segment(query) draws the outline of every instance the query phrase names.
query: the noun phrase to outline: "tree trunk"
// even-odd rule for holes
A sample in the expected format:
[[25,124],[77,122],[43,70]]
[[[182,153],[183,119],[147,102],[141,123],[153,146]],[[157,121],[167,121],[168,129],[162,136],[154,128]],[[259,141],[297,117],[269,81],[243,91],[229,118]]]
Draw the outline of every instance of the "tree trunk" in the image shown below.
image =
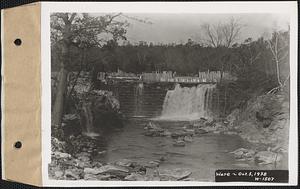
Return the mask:
[[224,103],[223,116],[227,115],[226,114],[227,98],[227,86],[225,86],[225,90],[224,94],[225,92],[224,97]]
[[77,74],[75,78],[75,80],[69,92],[68,97],[69,98],[70,98],[73,92],[78,80],[83,69],[84,64],[85,65],[86,55],[86,51],[85,47],[82,51],[82,53],[80,67]]
[[68,74],[69,72],[63,67],[62,67],[59,74],[59,82],[58,84],[56,97],[52,116],[53,114],[52,121],[53,119],[53,124],[56,125],[60,126],[62,122],[63,111],[64,107],[64,100],[67,87],[67,80]]
[[70,59],[69,55],[71,40],[71,24],[74,17],[73,13],[69,21],[68,17],[68,13],[64,14],[63,19],[65,25],[63,30],[62,33],[63,38],[62,43],[62,53],[61,66],[58,85],[57,90],[54,107],[53,110],[52,115],[52,124],[54,125],[61,126],[63,113],[64,113],[64,106],[65,98],[67,90],[67,82],[69,70],[69,65]]

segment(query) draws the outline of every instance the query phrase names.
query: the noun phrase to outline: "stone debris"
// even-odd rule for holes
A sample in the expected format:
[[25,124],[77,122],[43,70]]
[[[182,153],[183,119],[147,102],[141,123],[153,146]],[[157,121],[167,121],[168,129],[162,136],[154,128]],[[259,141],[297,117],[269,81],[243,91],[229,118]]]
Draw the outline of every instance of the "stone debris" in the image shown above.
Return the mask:
[[262,151],[258,152],[255,156],[255,162],[259,164],[272,164],[277,162],[281,160],[282,159],[282,155],[279,153],[272,152],[270,151]]
[[173,180],[181,180],[185,178],[186,178],[192,174],[192,172],[190,172],[190,171],[177,168],[178,169],[159,169],[158,171],[160,179],[164,181]]
[[173,146],[180,147],[184,147],[185,146],[185,142],[182,140],[178,140],[174,142],[173,145]]
[[136,173],[131,173],[131,174],[125,177],[124,179],[130,181],[143,181],[147,180],[147,177],[144,175],[143,175]]
[[126,167],[134,167],[132,166],[136,163],[134,161],[127,159],[122,159],[117,161],[116,160],[115,165]]
[[251,149],[250,149],[241,148],[237,149],[232,152],[229,152],[235,155],[233,156],[237,159],[249,159],[253,158],[253,157],[255,153],[255,151]]

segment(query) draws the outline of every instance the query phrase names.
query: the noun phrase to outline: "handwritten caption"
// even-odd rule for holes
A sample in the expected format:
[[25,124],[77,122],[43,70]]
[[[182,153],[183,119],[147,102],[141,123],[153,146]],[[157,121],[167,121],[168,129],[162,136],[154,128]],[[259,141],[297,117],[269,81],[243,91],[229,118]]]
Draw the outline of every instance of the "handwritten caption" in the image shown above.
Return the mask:
[[284,183],[288,182],[288,170],[217,170],[215,173],[215,181],[218,182],[268,182],[273,182]]

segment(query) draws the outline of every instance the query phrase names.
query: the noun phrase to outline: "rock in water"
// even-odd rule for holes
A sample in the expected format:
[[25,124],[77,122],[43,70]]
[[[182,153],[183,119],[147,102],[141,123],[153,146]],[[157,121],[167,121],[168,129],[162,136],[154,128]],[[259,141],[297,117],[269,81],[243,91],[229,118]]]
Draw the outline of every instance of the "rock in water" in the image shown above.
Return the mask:
[[182,131],[178,131],[171,134],[172,139],[173,138],[176,139],[180,137],[185,137],[183,136],[189,135],[189,133]]
[[192,172],[191,172],[187,170],[183,170],[178,168],[176,169],[171,170],[167,169],[160,169],[158,170],[160,179],[164,181],[171,180],[181,180],[186,178],[191,175]]
[[255,161],[260,164],[271,164],[281,160],[282,158],[282,156],[280,154],[269,151],[262,151],[258,152],[255,156]]
[[137,173],[131,173],[131,174],[125,177],[124,179],[130,181],[144,181],[148,179],[144,176]]
[[84,180],[107,180],[113,176],[110,175],[97,175],[89,174],[85,174],[84,176]]
[[169,131],[165,130],[162,134],[162,136],[169,137],[170,137],[172,133]]
[[122,159],[120,160],[115,162],[116,165],[126,167],[130,167],[134,165],[132,164],[136,163],[131,160],[127,159]]
[[158,132],[162,132],[165,130],[161,128],[152,122],[149,122],[145,127],[144,129],[149,130],[153,130]]
[[96,175],[101,173],[101,169],[100,171],[99,168],[84,168],[84,173],[87,174]]
[[107,165],[103,166],[97,169],[98,174],[106,174],[104,173],[112,174],[118,176],[126,176],[129,172],[130,171],[126,168],[121,166],[113,165]]
[[184,141],[188,142],[192,142],[193,140],[194,139],[190,136],[185,136],[184,139]]
[[85,174],[84,176],[84,180],[97,180],[97,176],[93,174]]
[[235,158],[240,159],[247,158],[245,159],[253,158],[253,157],[255,153],[255,151],[251,149],[240,148],[238,149],[237,149],[232,152],[229,152],[233,154],[234,154]]
[[178,140],[174,142],[176,143],[172,144],[177,147],[184,147],[185,146],[185,142],[182,140]]
[[209,132],[203,129],[196,129],[195,132],[195,134],[205,134]]

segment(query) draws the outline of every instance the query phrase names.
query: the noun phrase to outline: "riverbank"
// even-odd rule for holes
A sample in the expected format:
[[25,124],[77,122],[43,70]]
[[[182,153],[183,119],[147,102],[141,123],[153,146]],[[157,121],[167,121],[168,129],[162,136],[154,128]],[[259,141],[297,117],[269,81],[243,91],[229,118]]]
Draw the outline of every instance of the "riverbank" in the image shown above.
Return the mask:
[[[224,127],[217,124],[219,126],[210,127],[214,123],[203,120],[204,124],[198,122],[184,124],[180,123],[175,129],[168,123],[149,122],[139,130],[126,128],[117,132],[112,136],[108,136],[109,144],[103,144],[107,141],[100,142],[101,138],[95,139],[81,135],[68,137],[65,143],[52,137],[52,161],[49,167],[49,177],[53,179],[79,180],[77,179],[91,180],[183,180],[213,181],[214,170],[219,168],[252,169],[274,169],[274,164],[270,160],[268,151],[259,149],[255,149],[253,145],[243,142],[236,132],[224,129]],[[277,161],[277,169],[279,169],[279,161]],[[254,159],[259,158],[260,163]]]

